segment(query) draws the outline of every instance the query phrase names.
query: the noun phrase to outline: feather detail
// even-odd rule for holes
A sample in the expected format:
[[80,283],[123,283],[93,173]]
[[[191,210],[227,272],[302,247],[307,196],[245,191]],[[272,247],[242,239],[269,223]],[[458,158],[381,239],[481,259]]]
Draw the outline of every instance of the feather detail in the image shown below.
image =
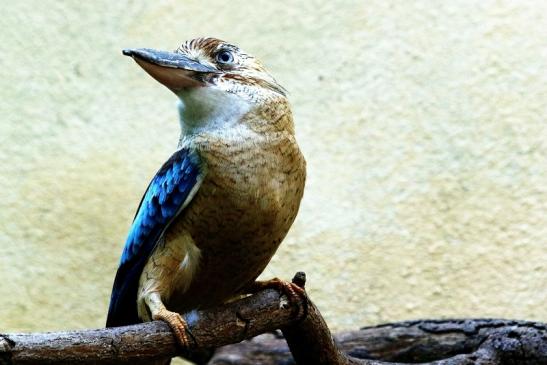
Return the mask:
[[126,325],[139,322],[136,303],[139,278],[148,258],[169,225],[188,204],[200,185],[204,175],[200,159],[197,153],[187,148],[183,148],[174,153],[155,175],[148,187],[138,209],[127,238],[113,286],[107,321],[107,327]]

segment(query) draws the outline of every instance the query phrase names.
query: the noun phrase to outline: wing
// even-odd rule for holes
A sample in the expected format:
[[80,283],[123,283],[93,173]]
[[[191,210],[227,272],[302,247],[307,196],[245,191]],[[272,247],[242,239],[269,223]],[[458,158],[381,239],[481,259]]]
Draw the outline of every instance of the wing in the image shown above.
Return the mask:
[[204,172],[199,157],[196,152],[184,148],[174,153],[156,174],[150,183],[141,201],[128,235],[113,286],[106,326],[111,327],[126,325],[140,322],[137,313],[137,295],[139,278],[148,258],[168,226],[173,220],[189,203],[199,188],[204,176]]

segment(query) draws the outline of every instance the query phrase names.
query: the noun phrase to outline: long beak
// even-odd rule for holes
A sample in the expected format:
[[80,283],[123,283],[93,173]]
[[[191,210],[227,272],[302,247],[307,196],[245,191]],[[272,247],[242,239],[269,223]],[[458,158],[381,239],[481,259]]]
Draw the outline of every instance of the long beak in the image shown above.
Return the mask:
[[139,48],[137,49],[124,49],[122,53],[133,58],[148,74],[174,92],[187,88],[192,87],[206,86],[203,78],[204,74],[219,72],[215,68],[204,65],[181,54],[173,52],[168,52],[145,48]]

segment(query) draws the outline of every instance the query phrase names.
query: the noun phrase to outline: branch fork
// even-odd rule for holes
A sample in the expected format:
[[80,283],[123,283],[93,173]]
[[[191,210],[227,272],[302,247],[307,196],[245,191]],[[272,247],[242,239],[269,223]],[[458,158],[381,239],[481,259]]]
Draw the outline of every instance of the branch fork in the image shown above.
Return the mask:
[[[435,365],[494,364],[547,364],[547,325],[542,323],[500,320],[431,320],[395,323],[341,333],[334,338],[316,306],[304,295],[294,302],[273,289],[266,289],[255,294],[210,310],[194,311],[183,315],[190,329],[189,351],[223,347],[218,350],[208,364],[212,365],[237,364],[243,365],[259,363],[265,365],[297,364],[332,365],[373,365],[415,363]],[[0,334],[0,364],[148,364],[152,361],[167,360],[181,354],[169,326],[160,320],[123,327],[63,332]],[[292,282],[303,289],[305,285],[305,273],[297,273]],[[285,338],[270,333],[279,329]]]

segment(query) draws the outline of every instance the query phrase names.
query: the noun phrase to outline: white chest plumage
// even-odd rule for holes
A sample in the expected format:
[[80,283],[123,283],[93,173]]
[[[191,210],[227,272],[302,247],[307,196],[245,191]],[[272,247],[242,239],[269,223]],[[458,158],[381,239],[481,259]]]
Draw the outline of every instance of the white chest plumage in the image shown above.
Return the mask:
[[239,96],[217,88],[209,87],[204,87],[187,90],[179,93],[179,99],[178,106],[182,135],[188,136],[203,133],[217,134],[230,133],[230,129],[238,124],[243,116],[251,110],[253,105]]

